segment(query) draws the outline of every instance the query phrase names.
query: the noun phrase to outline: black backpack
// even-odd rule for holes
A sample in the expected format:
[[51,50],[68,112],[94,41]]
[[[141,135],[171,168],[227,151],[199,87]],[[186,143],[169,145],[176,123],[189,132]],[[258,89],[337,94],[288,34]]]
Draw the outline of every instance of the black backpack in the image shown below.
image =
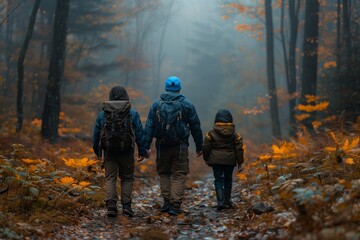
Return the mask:
[[102,104],[103,112],[104,110],[105,121],[104,125],[101,130],[100,137],[100,142],[99,144],[102,149],[108,152],[114,153],[118,153],[129,149],[134,146],[134,132],[133,132],[131,115],[130,113],[131,105],[129,101],[107,101]]
[[182,105],[180,101],[164,101],[160,100],[160,102],[157,107],[156,116],[156,120],[154,137],[162,144],[167,145],[173,145],[181,143],[186,135],[187,128],[186,124],[183,119]]

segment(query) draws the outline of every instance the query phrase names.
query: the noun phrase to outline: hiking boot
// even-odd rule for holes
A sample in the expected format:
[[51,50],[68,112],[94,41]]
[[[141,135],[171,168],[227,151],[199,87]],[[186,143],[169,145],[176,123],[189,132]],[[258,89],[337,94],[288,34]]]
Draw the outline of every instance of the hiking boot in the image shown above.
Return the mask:
[[180,206],[179,204],[174,204],[172,205],[171,205],[169,210],[168,213],[170,215],[176,216],[182,213],[182,209],[181,211]]
[[108,207],[107,212],[107,216],[110,217],[116,217],[118,212],[118,211],[117,207]]
[[170,208],[171,210],[171,206],[170,202],[166,202],[166,200],[163,205],[160,209],[161,212],[169,212]]
[[233,205],[231,201],[226,201],[225,199],[224,209],[232,209],[233,207]]
[[222,211],[225,207],[222,205],[218,205],[217,207],[217,211]]
[[125,205],[123,205],[123,214],[129,217],[133,217],[134,215],[134,213],[131,207],[131,205],[127,204]]
[[118,212],[117,205],[117,201],[113,200],[107,200],[106,202],[107,212],[107,216],[110,217],[116,217]]

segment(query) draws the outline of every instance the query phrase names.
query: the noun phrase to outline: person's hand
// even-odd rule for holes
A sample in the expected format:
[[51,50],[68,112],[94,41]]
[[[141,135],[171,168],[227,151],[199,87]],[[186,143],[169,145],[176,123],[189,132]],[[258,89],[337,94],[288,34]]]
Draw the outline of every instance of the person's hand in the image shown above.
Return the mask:
[[202,156],[203,152],[202,151],[198,151],[197,153],[197,157],[198,157]]
[[147,159],[151,156],[151,150],[150,149],[145,151],[148,153],[145,155],[146,160]]
[[139,162],[143,161],[145,157],[140,155],[139,154],[137,161],[138,162]]

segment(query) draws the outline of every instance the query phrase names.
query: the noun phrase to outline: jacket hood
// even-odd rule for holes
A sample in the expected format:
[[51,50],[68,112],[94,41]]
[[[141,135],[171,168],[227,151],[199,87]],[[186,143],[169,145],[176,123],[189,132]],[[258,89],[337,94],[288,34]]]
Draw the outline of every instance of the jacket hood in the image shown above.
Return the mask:
[[226,123],[233,123],[233,118],[229,110],[225,109],[219,109],[215,117],[215,123],[219,122]]
[[219,135],[226,136],[226,137],[234,135],[235,131],[235,127],[233,123],[229,123],[217,122],[214,126],[213,128],[215,132],[219,134]]
[[160,95],[160,99],[164,101],[179,101],[185,99],[185,96],[181,94],[173,92],[165,92],[167,93],[163,93]]
[[128,94],[126,90],[123,86],[114,86],[110,91],[109,96],[109,100],[112,101],[117,101],[122,100],[129,101],[129,98]]

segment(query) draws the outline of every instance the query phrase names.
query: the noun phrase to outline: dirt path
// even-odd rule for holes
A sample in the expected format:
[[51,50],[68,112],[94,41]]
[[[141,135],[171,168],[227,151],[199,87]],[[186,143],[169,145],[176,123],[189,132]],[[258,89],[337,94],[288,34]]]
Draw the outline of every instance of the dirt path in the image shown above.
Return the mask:
[[194,181],[186,192],[185,200],[182,207],[184,213],[176,217],[170,216],[166,213],[160,213],[159,208],[162,202],[160,196],[160,191],[157,179],[153,180],[153,184],[149,184],[148,179],[140,179],[143,187],[140,192],[134,192],[133,207],[136,215],[132,218],[128,218],[120,214],[117,218],[107,218],[105,209],[96,210],[92,212],[90,216],[82,217],[80,226],[64,226],[62,230],[57,232],[55,236],[56,239],[160,239],[219,239],[224,238],[228,239],[237,238],[242,235],[241,231],[244,227],[243,217],[245,216],[248,204],[240,200],[240,193],[245,191],[236,180],[234,183],[234,191],[233,195],[234,209],[218,212],[215,207],[216,205],[212,176],[208,175],[201,181]]

